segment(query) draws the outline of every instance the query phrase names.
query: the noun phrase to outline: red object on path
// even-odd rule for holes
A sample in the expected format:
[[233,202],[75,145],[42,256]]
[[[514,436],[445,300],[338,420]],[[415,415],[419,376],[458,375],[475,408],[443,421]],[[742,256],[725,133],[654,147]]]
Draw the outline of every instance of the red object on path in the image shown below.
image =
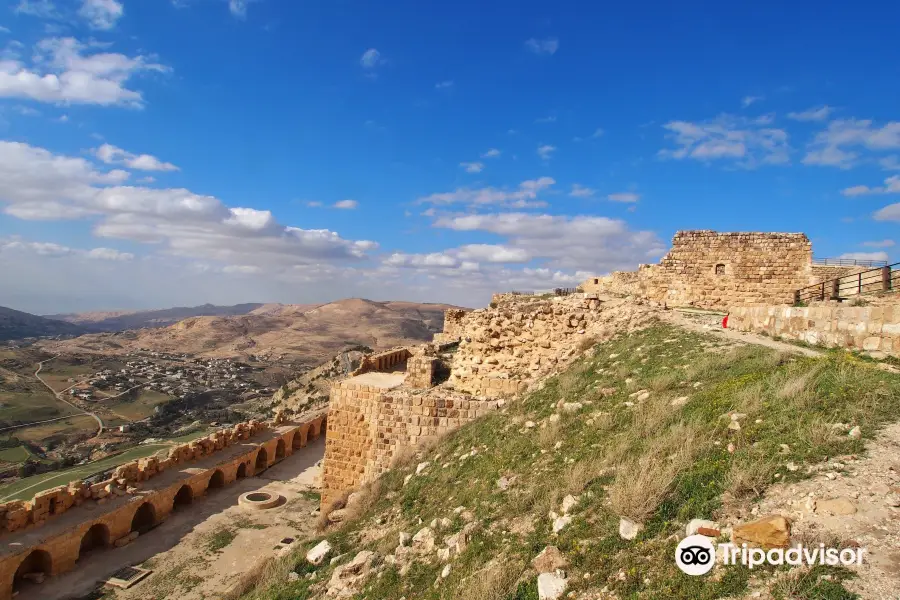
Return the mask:
[[726,315],[723,320],[722,322],[722,326],[723,328],[727,328],[728,319],[728,315]]

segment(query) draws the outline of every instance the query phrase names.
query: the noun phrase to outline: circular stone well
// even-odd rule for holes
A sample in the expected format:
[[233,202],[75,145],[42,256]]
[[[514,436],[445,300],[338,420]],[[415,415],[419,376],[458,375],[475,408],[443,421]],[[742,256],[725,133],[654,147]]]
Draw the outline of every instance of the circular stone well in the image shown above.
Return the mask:
[[282,500],[281,496],[274,493],[257,491],[246,493],[240,496],[238,500],[239,504],[248,507],[259,510],[272,508],[280,504]]

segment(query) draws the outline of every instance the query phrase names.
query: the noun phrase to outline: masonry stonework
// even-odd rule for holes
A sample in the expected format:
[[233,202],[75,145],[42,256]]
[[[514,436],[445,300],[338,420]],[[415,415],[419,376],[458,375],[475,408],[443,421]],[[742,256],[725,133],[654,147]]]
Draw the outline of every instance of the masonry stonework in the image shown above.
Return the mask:
[[32,500],[9,502],[0,506],[0,600],[11,600],[25,575],[52,576],[74,569],[80,556],[89,551],[126,545],[167,518],[172,511],[213,489],[227,485],[238,479],[259,473],[305,446],[309,440],[318,438],[327,422],[326,417],[321,416],[302,424],[247,422],[171,449],[166,459],[152,457],[120,465],[111,479],[89,486],[79,480],[38,494]]
[[609,276],[592,278],[581,284],[584,291],[626,294],[648,299],[671,306],[694,306],[706,308],[722,308],[755,303],[778,304],[793,303],[793,291],[809,284],[812,274],[812,246],[806,235],[801,233],[721,233],[701,229],[697,231],[680,231],[674,236],[671,249],[657,265],[643,265],[635,272],[616,272]]
[[393,460],[403,448],[414,448],[425,442],[442,436],[497,407],[497,402],[441,390],[413,390],[401,387],[402,378],[389,379],[390,375],[378,379],[355,377],[332,385],[322,480],[322,508],[327,511],[343,493],[374,479],[390,468]]
[[818,306],[801,307],[779,306],[747,306],[735,308],[730,312],[728,326],[739,331],[761,332],[818,345],[879,352],[900,357],[900,304],[889,304],[884,306],[854,307],[828,303]]

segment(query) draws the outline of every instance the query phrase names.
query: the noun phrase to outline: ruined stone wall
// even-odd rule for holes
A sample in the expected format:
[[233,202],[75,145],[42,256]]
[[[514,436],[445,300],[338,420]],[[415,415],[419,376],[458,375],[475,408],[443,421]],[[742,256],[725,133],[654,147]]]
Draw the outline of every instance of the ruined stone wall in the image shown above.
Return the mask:
[[776,304],[792,304],[794,290],[810,285],[812,250],[808,237],[801,233],[724,233],[702,230],[698,231],[680,231],[674,236],[671,251],[656,265],[644,265],[630,276],[619,272],[606,277],[588,279],[582,286],[585,291],[619,293],[641,297],[671,306],[696,306],[706,308],[724,308],[755,303]]
[[449,309],[445,311],[444,320],[443,332],[435,335],[434,340],[435,343],[448,343],[459,339],[463,321],[466,315],[469,311],[461,309]]
[[360,366],[349,375],[354,376],[369,372],[383,372],[390,371],[408,359],[412,354],[410,349],[405,346],[363,356]]
[[518,393],[527,390],[529,383],[559,368],[581,352],[586,344],[608,339],[618,332],[628,331],[643,326],[651,320],[653,311],[649,306],[614,298],[603,300],[592,294],[573,294],[568,296],[547,298],[511,295],[495,297],[495,306],[469,312],[461,326],[462,339],[458,351],[453,355],[449,383],[454,389],[477,395],[496,397]]
[[477,399],[438,388],[425,391],[402,388],[387,389],[346,380],[332,385],[322,478],[322,508],[327,511],[342,494],[376,478],[389,469],[393,460],[403,448],[415,448],[426,441],[442,436],[497,407],[497,402]]
[[[0,600],[10,600],[15,594],[15,584],[20,567],[27,565],[46,576],[58,575],[76,568],[79,557],[91,547],[120,547],[135,541],[144,531],[135,529],[138,513],[144,513],[143,527],[153,527],[164,521],[174,509],[177,496],[190,501],[206,494],[208,489],[228,485],[238,479],[259,473],[307,445],[308,441],[318,438],[327,419],[321,416],[301,424],[242,424],[225,432],[239,430],[240,435],[231,437],[233,447],[229,452],[211,450],[199,456],[205,444],[201,440],[184,446],[193,447],[194,457],[186,462],[168,463],[175,456],[157,462],[165,470],[178,471],[156,479],[146,470],[129,463],[118,474],[124,476],[105,483],[101,489],[108,493],[95,499],[93,495],[98,486],[84,487],[77,482],[38,495],[39,501],[7,503],[6,523],[10,523],[10,512],[25,510],[29,517],[13,530],[6,529],[2,534],[3,543],[0,547]],[[51,504],[49,498],[63,488],[68,495],[72,489],[82,489],[81,495],[56,496],[55,509],[71,502],[65,519],[55,519],[61,513],[47,514],[42,510]],[[174,455],[188,457],[187,450],[183,447],[172,448]],[[135,473],[138,480],[129,480]],[[250,439],[251,430],[257,435]],[[205,459],[201,464],[196,458]]]
[[859,350],[878,351],[900,357],[900,303],[895,300],[893,304],[883,306],[861,307],[842,306],[836,303],[819,306],[799,307],[748,306],[731,309],[729,316],[728,327],[741,331],[760,332],[813,344]]
[[419,389],[426,389],[433,386],[436,372],[441,360],[434,356],[423,354],[414,355],[407,360],[407,376],[405,382],[409,387]]

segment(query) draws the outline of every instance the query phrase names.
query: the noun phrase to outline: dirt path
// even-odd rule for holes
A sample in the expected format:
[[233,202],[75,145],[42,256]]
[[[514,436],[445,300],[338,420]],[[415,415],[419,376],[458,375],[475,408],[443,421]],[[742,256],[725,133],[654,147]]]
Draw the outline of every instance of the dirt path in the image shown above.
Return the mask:
[[[867,600],[897,600],[900,589],[900,422],[885,428],[867,447],[867,457],[852,456],[836,457],[821,466],[811,478],[794,484],[772,486],[758,504],[758,515],[779,513],[792,519],[792,539],[812,548],[824,543],[828,546],[858,546],[865,549],[863,565],[851,567],[859,577],[843,583],[846,588]],[[761,589],[759,598],[767,599],[771,597],[766,589]]]
[[71,386],[62,392],[58,392],[43,379],[39,375],[43,367],[44,363],[52,361],[60,355],[58,355],[49,359],[39,362],[36,370],[34,374],[35,378],[48,388],[55,398],[82,414],[90,416],[96,420],[99,426],[99,429],[96,435],[102,434],[104,430],[104,425],[100,417],[93,413],[87,411],[69,402],[63,398],[63,392],[75,386]]
[[[144,565],[153,570],[153,574],[129,590],[119,590],[102,597],[118,600],[217,600],[244,574],[252,570],[264,558],[273,554],[273,549],[283,538],[305,539],[313,529],[315,518],[309,515],[319,504],[311,492],[321,468],[315,465],[324,456],[324,435],[305,448],[258,476],[240,480],[205,497],[196,499],[192,505],[174,513],[162,524],[125,547],[96,551],[80,559],[76,569],[22,592],[16,600],[71,600],[88,597],[100,582],[122,567]],[[238,496],[256,490],[275,492],[285,497],[285,503],[273,509],[258,511],[237,504]]]

